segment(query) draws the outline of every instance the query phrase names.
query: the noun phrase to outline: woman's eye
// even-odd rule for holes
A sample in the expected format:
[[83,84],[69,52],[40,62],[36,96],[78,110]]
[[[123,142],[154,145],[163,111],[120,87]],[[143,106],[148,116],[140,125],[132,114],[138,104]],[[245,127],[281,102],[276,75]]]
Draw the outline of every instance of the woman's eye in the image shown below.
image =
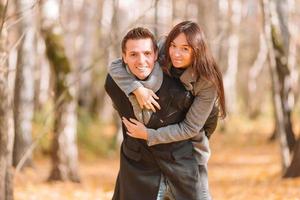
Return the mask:
[[182,49],[185,50],[183,51],[189,52],[189,48],[186,47]]

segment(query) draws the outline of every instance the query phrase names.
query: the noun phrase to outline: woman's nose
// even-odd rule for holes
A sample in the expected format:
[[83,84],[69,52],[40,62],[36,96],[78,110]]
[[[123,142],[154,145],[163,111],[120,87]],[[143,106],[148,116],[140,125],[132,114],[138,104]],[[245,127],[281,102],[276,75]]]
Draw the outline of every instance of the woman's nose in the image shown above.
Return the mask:
[[175,57],[179,57],[181,54],[180,50],[179,49],[175,49],[174,51],[174,55]]

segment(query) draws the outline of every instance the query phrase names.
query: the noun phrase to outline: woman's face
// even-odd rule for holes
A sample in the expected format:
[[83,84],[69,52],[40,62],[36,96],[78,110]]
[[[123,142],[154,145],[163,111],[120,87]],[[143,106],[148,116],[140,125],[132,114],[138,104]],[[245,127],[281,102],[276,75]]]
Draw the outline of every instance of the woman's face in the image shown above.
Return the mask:
[[189,45],[187,41],[186,36],[184,33],[180,33],[171,43],[169,49],[169,53],[171,60],[172,63],[175,68],[186,68],[190,66],[192,62],[192,49],[190,45]]

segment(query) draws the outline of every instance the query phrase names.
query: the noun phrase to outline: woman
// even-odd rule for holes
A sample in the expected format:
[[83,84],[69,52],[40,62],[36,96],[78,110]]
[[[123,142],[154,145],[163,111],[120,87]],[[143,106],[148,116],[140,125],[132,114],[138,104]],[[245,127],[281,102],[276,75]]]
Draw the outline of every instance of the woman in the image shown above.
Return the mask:
[[[201,199],[210,199],[207,175],[207,163],[210,153],[208,139],[203,130],[203,126],[209,116],[216,114],[212,111],[216,100],[221,113],[221,117],[225,117],[226,113],[225,108],[225,102],[222,76],[214,59],[206,43],[204,34],[200,27],[195,23],[190,21],[185,21],[176,25],[170,32],[166,39],[164,47],[165,53],[165,57],[163,60],[163,71],[176,79],[181,81],[187,90],[191,91],[195,98],[188,112],[184,121],[178,124],[169,125],[155,130],[147,128],[139,121],[132,119],[122,119],[129,132],[128,134],[133,137],[147,140],[149,146],[164,143],[170,143],[176,141],[191,139],[194,146],[195,157],[198,162],[200,178],[202,182],[202,186],[201,190],[203,191]],[[153,92],[149,91],[141,85],[133,92],[141,106],[154,110],[153,104],[157,106],[155,98],[157,98]],[[119,77],[131,79],[124,67],[118,66],[111,66],[109,73],[113,77]],[[136,87],[138,81],[132,80],[132,86],[120,86],[124,91],[128,91],[128,87]],[[113,79],[118,83],[117,78]]]

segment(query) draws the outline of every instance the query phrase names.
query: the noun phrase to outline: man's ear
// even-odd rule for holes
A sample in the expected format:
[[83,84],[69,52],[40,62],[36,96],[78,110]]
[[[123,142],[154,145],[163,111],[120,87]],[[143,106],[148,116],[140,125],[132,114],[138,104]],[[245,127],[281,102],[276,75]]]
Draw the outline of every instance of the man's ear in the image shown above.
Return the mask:
[[158,57],[158,49],[155,53],[155,61],[157,61]]

